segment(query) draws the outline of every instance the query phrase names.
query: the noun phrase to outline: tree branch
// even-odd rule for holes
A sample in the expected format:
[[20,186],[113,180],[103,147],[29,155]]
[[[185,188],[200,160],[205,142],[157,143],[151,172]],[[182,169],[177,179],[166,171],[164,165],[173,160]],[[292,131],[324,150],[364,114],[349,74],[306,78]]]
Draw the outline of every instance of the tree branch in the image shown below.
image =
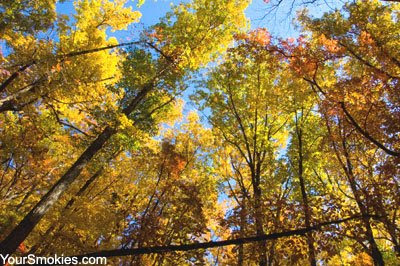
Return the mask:
[[265,234],[257,236],[247,237],[228,240],[216,241],[212,241],[201,243],[178,245],[157,246],[128,249],[124,249],[106,250],[74,256],[80,259],[87,257],[114,257],[135,255],[148,254],[155,254],[178,251],[186,251],[226,246],[233,245],[237,245],[255,242],[278,239],[280,238],[294,236],[300,236],[305,234],[310,231],[321,230],[321,228],[326,226],[344,223],[352,220],[366,218],[366,217],[373,218],[379,218],[375,215],[357,215],[342,219],[320,223],[313,226],[299,229],[286,231],[277,233]]
[[[64,60],[64,59],[73,57],[92,53],[111,49],[121,47],[140,44],[144,42],[140,41],[133,41],[135,42],[119,43],[121,44],[110,45],[102,47],[84,50],[79,51],[75,51],[57,56],[56,55],[56,59],[60,60]],[[39,63],[41,63],[47,60],[33,60],[19,67],[19,69],[9,76],[0,86],[0,92],[4,91],[8,85],[9,85],[23,72],[28,68]]]
[[378,147],[388,154],[392,156],[400,157],[400,152],[394,151],[387,148],[381,143],[379,142],[370,135],[367,131],[363,130],[360,126],[351,115],[346,108],[344,102],[339,102],[340,105],[345,114],[350,121],[351,123],[356,129],[358,131],[366,138],[369,140]]

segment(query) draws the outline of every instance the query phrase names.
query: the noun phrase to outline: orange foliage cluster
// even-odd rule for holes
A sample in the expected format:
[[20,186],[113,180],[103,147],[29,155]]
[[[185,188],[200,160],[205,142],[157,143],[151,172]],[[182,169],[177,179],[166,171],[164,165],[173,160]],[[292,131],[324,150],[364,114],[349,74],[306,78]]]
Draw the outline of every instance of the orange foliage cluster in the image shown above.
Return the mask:
[[323,46],[328,52],[333,53],[339,53],[344,51],[344,49],[343,48],[339,46],[339,42],[337,40],[331,39],[326,37],[325,34],[321,34],[318,39],[319,44]]
[[243,40],[248,42],[251,43],[265,46],[266,45],[270,44],[271,40],[271,36],[268,30],[264,28],[259,28],[254,30],[253,30],[248,33],[241,33],[236,35],[235,38],[237,40]]

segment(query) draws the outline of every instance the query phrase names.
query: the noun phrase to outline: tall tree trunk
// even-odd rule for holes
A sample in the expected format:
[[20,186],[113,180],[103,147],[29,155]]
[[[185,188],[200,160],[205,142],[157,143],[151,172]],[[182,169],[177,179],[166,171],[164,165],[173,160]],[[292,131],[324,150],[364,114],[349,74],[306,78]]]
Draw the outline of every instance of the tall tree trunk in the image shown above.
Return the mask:
[[[275,261],[275,250],[276,240],[272,240],[271,242],[270,240],[270,246],[268,256],[268,260],[267,265],[270,266],[274,265]],[[279,203],[276,216],[274,220],[274,230],[277,231],[280,226],[280,222],[281,212],[282,209],[280,204]]]
[[[355,199],[357,205],[360,211],[362,216],[362,220],[366,230],[366,238],[369,244],[369,253],[373,260],[375,265],[384,265],[384,262],[382,254],[379,249],[374,238],[371,225],[368,211],[361,198],[360,192],[357,187],[355,176],[353,170],[353,166],[347,148],[346,137],[342,131],[342,122],[339,118],[339,134],[341,139],[341,143],[339,144],[334,140],[329,122],[326,115],[324,115],[327,129],[329,133],[332,138],[332,142],[335,154],[346,176],[351,189]],[[346,162],[342,160],[338,150],[338,145],[342,146],[342,152],[345,158]]]
[[[74,198],[71,198],[61,212],[61,217],[65,216],[66,211],[70,209],[75,201],[76,197],[80,197],[87,189],[97,178],[99,176],[100,176],[103,170],[103,167],[102,167],[92,175],[79,190],[76,194]],[[43,236],[42,236],[40,241],[39,241],[30,249],[29,253],[30,253],[34,254],[44,243],[46,248],[49,244],[46,244],[48,236],[57,228],[56,232],[60,232],[63,229],[64,225],[61,225],[57,226],[55,222],[48,228]]]
[[243,266],[244,256],[244,248],[243,244],[240,244],[238,250],[238,266]]
[[374,184],[374,190],[376,193],[377,201],[378,201],[376,205],[374,203],[374,206],[376,213],[380,215],[382,217],[381,220],[390,236],[393,247],[397,257],[400,259],[400,245],[398,239],[398,235],[397,233],[399,229],[396,225],[395,220],[395,219],[391,220],[389,214],[388,214],[384,205],[384,200],[381,191],[380,187],[374,181],[373,186]]
[[[42,218],[61,196],[70,186],[74,182],[81,172],[88,164],[95,155],[101,150],[104,145],[117,131],[114,127],[107,126],[102,132],[90,145],[67,171],[31,210],[0,244],[0,254],[9,254],[11,255],[32,231]],[[148,84],[142,88],[142,89],[138,94],[123,111],[124,115],[129,115],[139,104],[142,100],[153,87],[153,84]]]
[[384,265],[384,262],[382,254],[379,249],[374,238],[369,216],[368,215],[368,211],[361,198],[360,192],[357,188],[353,168],[347,148],[346,141],[345,139],[342,139],[342,145],[346,162],[347,167],[345,167],[346,176],[348,177],[348,181],[357,204],[361,213],[363,217],[363,222],[366,229],[366,236],[370,246],[370,253],[375,265],[382,266]]
[[[262,207],[261,189],[259,185],[259,178],[255,177],[255,182],[253,182],[254,196],[255,219],[256,231],[256,235],[259,236],[264,235],[263,225],[263,221],[262,216],[263,216]],[[266,249],[267,251],[266,242],[264,241],[260,241],[258,245],[259,247],[259,265],[262,266],[266,266],[267,264],[267,254]]]
[[398,239],[398,234],[396,233],[398,230],[396,224],[391,221],[390,220],[385,211],[382,212],[385,213],[381,216],[383,216],[382,221],[384,224],[391,238],[391,240],[393,244],[393,248],[396,254],[396,257],[400,259],[400,245]]
[[[305,223],[306,227],[311,227],[311,211],[309,205],[308,198],[305,186],[304,178],[303,173],[303,146],[302,129],[298,127],[297,120],[296,116],[296,132],[298,139],[298,175],[300,186],[302,197],[304,214],[305,216]],[[306,236],[307,240],[309,255],[309,261],[311,266],[316,266],[316,259],[314,247],[314,243],[315,241],[311,231]]]
[[[246,218],[246,198],[244,194],[243,196],[240,213],[240,233],[239,231],[240,238],[243,238],[245,236]],[[243,266],[244,258],[244,245],[242,244],[240,244],[238,250],[238,266]]]

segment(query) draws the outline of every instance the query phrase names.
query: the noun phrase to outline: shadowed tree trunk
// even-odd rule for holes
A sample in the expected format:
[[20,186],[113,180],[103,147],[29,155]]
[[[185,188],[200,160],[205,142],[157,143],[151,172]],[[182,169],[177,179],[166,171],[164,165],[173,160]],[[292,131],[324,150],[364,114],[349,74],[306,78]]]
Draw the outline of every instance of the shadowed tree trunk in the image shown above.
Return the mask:
[[[368,252],[372,258],[375,265],[382,266],[380,265],[385,265],[382,254],[379,249],[375,240],[372,229],[370,221],[370,217],[368,217],[368,209],[364,204],[361,197],[360,192],[361,192],[357,187],[356,179],[353,170],[353,166],[350,157],[347,145],[347,137],[345,136],[346,132],[340,132],[341,143],[340,144],[345,161],[344,163],[339,154],[338,145],[333,139],[332,142],[336,156],[346,176],[355,200],[358,207],[363,217],[362,219],[365,229],[365,235],[367,240],[369,244],[369,248]],[[329,122],[325,116],[327,128],[331,137],[332,133]],[[343,129],[342,121],[339,118],[339,130],[342,131]]]
[[[298,177],[300,185],[301,192],[305,219],[305,223],[306,227],[311,227],[311,212],[309,204],[308,197],[305,186],[304,178],[303,173],[304,173],[303,166],[303,132],[298,120],[297,114],[296,112],[295,117],[296,134],[298,141]],[[312,232],[306,234],[309,256],[309,261],[311,266],[316,266],[316,259],[314,245],[315,241],[313,237]],[[303,115],[303,109],[302,111],[302,117]]]
[[[242,238],[244,237],[246,222],[246,196],[244,195],[243,194],[242,205],[240,212],[240,238]],[[244,260],[244,245],[242,244],[240,244],[238,250],[238,266],[243,266]]]
[[[58,181],[42,198],[22,220],[9,234],[0,244],[0,254],[12,254],[31,232],[47,212],[57,201],[61,196],[71,185],[95,155],[101,150],[104,145],[117,131],[114,127],[107,126],[102,132],[90,145],[67,171]],[[153,87],[153,84],[148,84],[142,88],[142,89],[137,95],[123,111],[124,115],[129,115],[134,110]]]

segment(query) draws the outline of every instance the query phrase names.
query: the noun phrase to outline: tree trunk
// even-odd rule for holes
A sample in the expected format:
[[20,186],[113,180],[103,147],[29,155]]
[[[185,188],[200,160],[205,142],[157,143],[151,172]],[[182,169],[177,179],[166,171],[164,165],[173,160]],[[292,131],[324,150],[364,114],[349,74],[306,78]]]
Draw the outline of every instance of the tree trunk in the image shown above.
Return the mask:
[[360,194],[360,192],[357,188],[355,177],[353,171],[353,167],[349,155],[345,139],[342,139],[342,145],[344,153],[346,160],[347,167],[345,167],[345,171],[353,194],[357,204],[363,217],[363,222],[366,229],[366,236],[370,246],[370,253],[375,265],[382,266],[384,265],[384,262],[382,254],[379,249],[374,238],[372,228],[370,222],[370,218],[366,215],[368,215],[368,211],[366,207],[362,201]]
[[389,215],[386,211],[386,209],[384,205],[384,200],[381,193],[380,187],[374,181],[374,190],[376,191],[377,201],[378,201],[376,205],[374,203],[375,212],[381,216],[381,220],[390,236],[393,246],[394,252],[396,253],[396,257],[400,259],[400,246],[399,244],[397,231],[399,230],[394,221],[390,219]]
[[[259,186],[259,182],[258,181],[254,182],[253,181],[254,196],[255,218],[256,231],[256,235],[259,236],[264,235],[262,214],[261,197],[261,190]],[[267,265],[267,261],[266,250],[267,250],[266,243],[265,241],[260,241],[258,245],[259,247],[259,265],[261,266],[265,266]]]
[[[239,231],[240,238],[243,238],[245,235],[246,217],[246,212],[245,214],[246,208],[246,203],[245,205],[246,199],[245,195],[243,195],[242,204],[240,212],[240,233]],[[244,258],[244,245],[242,244],[240,244],[238,248],[238,266],[243,266]]]
[[[366,238],[369,244],[369,248],[368,252],[372,258],[375,265],[384,265],[383,257],[375,241],[372,230],[370,222],[370,217],[368,211],[361,198],[360,193],[358,189],[353,170],[353,166],[348,152],[346,140],[346,136],[344,136],[341,128],[339,128],[341,141],[341,143],[338,143],[332,138],[332,142],[335,153],[338,160],[346,176],[357,205],[360,211],[362,216],[362,220],[366,230]],[[345,158],[346,162],[343,162],[339,153],[338,145],[342,145],[342,152]],[[325,115],[325,120],[328,131],[331,136],[332,137],[331,127]],[[341,127],[342,122],[339,118],[339,127]]]
[[[303,204],[303,208],[305,217],[305,223],[306,227],[311,227],[311,211],[309,205],[308,198],[305,186],[304,178],[303,173],[303,148],[302,129],[298,127],[297,120],[296,116],[296,132],[298,139],[298,175],[301,191]],[[313,237],[312,232],[310,232],[306,235],[309,254],[309,261],[311,266],[316,266],[316,259],[314,247],[314,243],[315,241]]]
[[[95,155],[101,150],[104,145],[117,131],[116,129],[109,126],[107,126],[103,131],[90,145],[67,171],[58,181],[42,198],[22,220],[0,244],[0,254],[12,254],[31,232],[40,221],[42,218],[61,196],[71,185]],[[124,115],[129,115],[134,110],[149,91],[153,88],[153,84],[148,84],[142,88],[142,89],[138,94],[123,111]]]
[[79,158],[60,179],[33,208],[11,232],[0,244],[0,253],[5,254],[12,254],[25,239],[48,211],[50,207],[54,205],[60,197],[77,177],[83,169],[103,146],[110,137],[116,133],[116,130],[110,127],[106,127],[103,131],[84,152]]
[[[44,235],[42,236],[40,241],[33,246],[30,250],[29,253],[34,253],[44,244],[45,244],[48,237],[53,231],[57,228],[57,232],[61,232],[63,225],[57,227],[56,225],[57,224],[52,224],[46,231]],[[75,197],[78,197],[82,195],[87,189],[101,174],[103,170],[103,167],[102,167],[92,175],[79,190],[75,195]],[[75,198],[71,198],[63,209],[61,213],[61,217],[63,217],[67,210],[70,209],[75,201]]]

